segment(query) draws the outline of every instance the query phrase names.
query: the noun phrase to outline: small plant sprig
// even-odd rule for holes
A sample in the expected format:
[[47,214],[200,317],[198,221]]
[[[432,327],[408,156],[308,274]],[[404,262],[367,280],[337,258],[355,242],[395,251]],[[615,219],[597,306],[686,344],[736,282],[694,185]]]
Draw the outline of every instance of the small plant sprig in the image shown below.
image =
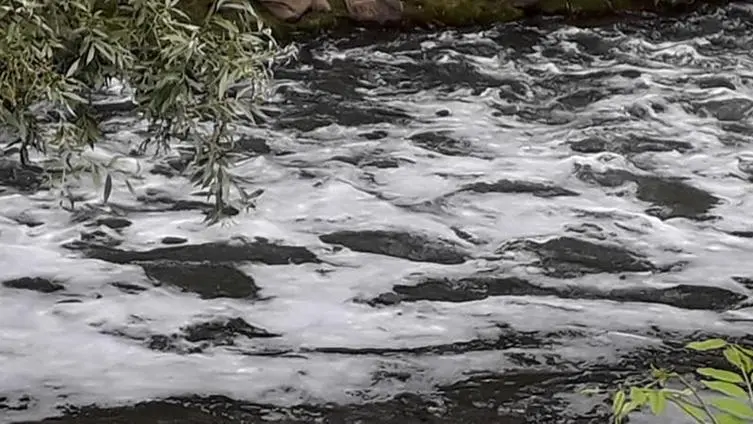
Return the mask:
[[[727,361],[737,372],[707,367],[697,368],[696,372],[700,378],[698,382],[690,381],[678,373],[664,369],[652,367],[650,382],[642,384],[628,384],[616,391],[612,397],[612,423],[622,424],[631,413],[648,408],[654,415],[659,416],[666,410],[668,404],[673,404],[697,424],[753,424],[753,350],[721,339],[711,339],[687,344],[686,348],[701,352],[706,351],[720,351]],[[701,391],[705,389],[709,390],[717,396],[707,398],[701,397]],[[595,393],[591,389],[587,393]]]

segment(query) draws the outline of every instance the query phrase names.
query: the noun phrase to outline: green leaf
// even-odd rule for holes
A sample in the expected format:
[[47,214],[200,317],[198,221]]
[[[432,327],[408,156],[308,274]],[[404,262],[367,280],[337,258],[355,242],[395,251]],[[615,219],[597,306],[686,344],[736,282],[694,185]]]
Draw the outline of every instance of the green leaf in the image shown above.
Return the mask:
[[740,418],[753,420],[753,409],[747,401],[730,398],[718,398],[710,401],[710,404],[721,411],[723,411]]
[[652,412],[655,416],[659,416],[665,411],[667,402],[665,395],[663,391],[653,391],[649,393],[650,407]]
[[685,401],[678,399],[674,399],[674,403],[684,411],[688,415],[693,418],[699,423],[707,423],[708,414],[702,409]]
[[714,350],[722,348],[727,346],[727,342],[722,339],[709,339],[709,340],[687,343],[686,348],[698,351],[703,351]]
[[742,359],[742,356],[738,350],[734,349],[734,347],[729,347],[724,350],[723,354],[729,363],[742,370],[747,373],[746,367]]
[[726,413],[719,413],[714,416],[718,424],[748,424],[747,420],[742,419],[730,414]]
[[741,383],[745,381],[741,376],[736,373],[728,371],[712,368],[699,368],[695,371],[704,376],[731,383]]
[[75,74],[78,69],[80,63],[80,59],[76,59],[71,65],[65,75],[66,78],[70,78],[71,76]]
[[641,409],[641,408],[644,404],[638,401],[632,400],[624,404],[621,410],[620,411],[619,416],[624,417],[628,416],[631,413],[637,410]]
[[731,397],[740,398],[747,398],[747,393],[741,387],[731,383],[720,381],[712,381],[702,380],[701,383],[705,386],[710,389],[724,394]]
[[649,402],[649,395],[647,390],[641,388],[635,387],[631,387],[630,392],[630,396],[631,402],[635,402],[641,404],[641,405],[645,404]]
[[737,349],[743,354],[753,359],[753,350],[750,349],[742,346],[736,345],[735,346],[736,350]]
[[618,414],[622,410],[624,405],[626,401],[626,395],[623,390],[619,390],[614,394],[612,404],[612,410],[614,414]]
[[738,368],[746,374],[753,371],[753,358],[749,357],[743,350],[740,346],[735,345],[729,348],[734,354],[730,353],[730,355],[734,355],[734,359],[738,362],[733,362],[731,358],[727,356],[726,350],[725,352],[725,356],[730,362],[735,364]]

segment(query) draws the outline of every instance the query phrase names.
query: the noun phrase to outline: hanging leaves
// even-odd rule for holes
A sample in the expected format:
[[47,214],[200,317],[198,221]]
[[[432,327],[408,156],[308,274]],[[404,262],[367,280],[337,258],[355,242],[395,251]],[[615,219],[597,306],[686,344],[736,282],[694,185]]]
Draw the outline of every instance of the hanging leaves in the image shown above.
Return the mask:
[[[178,0],[69,0],[6,0],[0,4],[0,98],[0,130],[7,132],[20,144],[19,159],[27,162],[29,147],[48,155],[45,165],[49,170],[65,168],[68,176],[77,172],[91,172],[95,180],[110,166],[86,163],[81,154],[102,139],[99,118],[92,111],[92,96],[118,80],[132,89],[137,111],[147,122],[151,134],[143,148],[154,147],[158,153],[176,140],[193,142],[196,154],[189,173],[202,175],[196,182],[209,189],[221,212],[229,200],[233,159],[230,154],[234,123],[253,115],[254,105],[271,75],[271,62],[281,51],[247,0],[218,0],[211,2],[205,13],[190,15],[180,9],[182,2]],[[114,173],[108,171],[104,191],[104,202],[112,195]],[[254,98],[240,98],[246,87],[253,87]]]

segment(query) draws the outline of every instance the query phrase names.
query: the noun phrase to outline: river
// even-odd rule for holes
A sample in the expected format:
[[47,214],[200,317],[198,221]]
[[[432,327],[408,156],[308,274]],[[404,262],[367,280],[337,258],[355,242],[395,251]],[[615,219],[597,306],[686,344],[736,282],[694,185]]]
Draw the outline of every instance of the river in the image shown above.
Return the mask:
[[[38,175],[13,171],[11,161],[0,158],[0,412],[1,422],[126,423],[247,423],[263,421],[349,423],[602,423],[609,414],[609,404],[577,391],[643,371],[652,363],[690,368],[700,360],[683,349],[682,343],[716,335],[751,341],[753,269],[753,6],[740,3],[680,18],[638,19],[576,27],[554,20],[501,25],[492,28],[321,39],[300,46],[299,59],[277,70],[266,124],[241,128],[239,173],[248,191],[263,190],[254,209],[213,227],[202,224],[207,203],[181,174],[180,149],[163,158],[137,157],[141,173],[132,179],[135,195],[118,179],[109,207],[83,182],[73,214],[60,207],[54,193],[37,190]],[[128,155],[144,136],[144,124],[114,106],[98,156]],[[634,422],[658,422],[640,414]]]

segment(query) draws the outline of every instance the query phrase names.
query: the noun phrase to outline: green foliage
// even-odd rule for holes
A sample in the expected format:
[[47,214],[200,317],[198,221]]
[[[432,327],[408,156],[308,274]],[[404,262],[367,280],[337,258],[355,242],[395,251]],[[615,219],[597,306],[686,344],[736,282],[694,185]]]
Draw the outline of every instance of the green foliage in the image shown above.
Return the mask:
[[[664,412],[668,404],[674,404],[696,423],[703,424],[734,424],[753,423],[753,350],[721,339],[712,339],[703,341],[690,343],[685,347],[697,351],[720,351],[727,361],[736,372],[706,367],[696,369],[699,380],[690,381],[678,373],[662,369],[652,368],[650,381],[646,383],[625,385],[613,394],[612,402],[613,422],[619,424],[631,413],[648,407],[653,414],[658,416]],[[710,391],[713,397],[701,397],[703,389]]]
[[[194,157],[188,168],[192,182],[214,198],[218,218],[224,210],[236,178],[230,173],[233,125],[241,121],[256,121],[255,107],[271,75],[270,61],[281,51],[247,0],[214,0],[199,19],[185,14],[177,0],[4,0],[0,5],[0,111],[0,133],[8,134],[23,166],[31,166],[30,150],[47,156],[40,163],[50,176],[63,177],[89,171],[98,179],[112,165],[84,157],[81,153],[101,139],[100,120],[93,105],[93,97],[116,80],[125,82],[132,91],[137,112],[148,122],[150,138],[139,147],[142,152],[153,146],[156,152],[162,151],[176,140],[193,142]],[[112,178],[108,172],[105,182],[105,202],[112,189]],[[242,201],[246,193],[238,190]]]

